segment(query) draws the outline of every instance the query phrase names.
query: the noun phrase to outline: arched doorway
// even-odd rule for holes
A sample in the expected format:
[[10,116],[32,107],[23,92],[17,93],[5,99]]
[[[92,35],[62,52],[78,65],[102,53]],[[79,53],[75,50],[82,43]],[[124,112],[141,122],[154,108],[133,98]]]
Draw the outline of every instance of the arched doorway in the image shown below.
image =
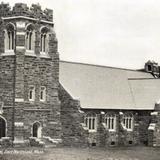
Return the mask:
[[6,124],[5,120],[1,117],[0,118],[0,140],[1,138],[6,136]]
[[41,126],[39,122],[35,122],[33,125],[32,129],[33,133],[33,137],[41,138]]

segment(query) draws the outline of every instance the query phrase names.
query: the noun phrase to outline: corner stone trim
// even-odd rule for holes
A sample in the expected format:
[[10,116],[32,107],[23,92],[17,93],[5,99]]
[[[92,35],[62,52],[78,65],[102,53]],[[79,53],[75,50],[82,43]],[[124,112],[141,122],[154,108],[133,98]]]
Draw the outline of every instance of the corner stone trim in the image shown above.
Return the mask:
[[15,102],[24,102],[24,99],[22,98],[15,98]]
[[23,127],[24,125],[24,123],[22,122],[15,122],[15,126],[18,127]]

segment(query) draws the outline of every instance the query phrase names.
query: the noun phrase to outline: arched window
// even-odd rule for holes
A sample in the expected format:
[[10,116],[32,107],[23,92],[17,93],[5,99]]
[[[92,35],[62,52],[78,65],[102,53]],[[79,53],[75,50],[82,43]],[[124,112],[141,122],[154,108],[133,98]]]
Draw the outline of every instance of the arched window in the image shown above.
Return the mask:
[[49,29],[47,27],[43,27],[41,30],[41,34],[40,45],[40,51],[43,52],[48,52],[48,42],[49,34],[48,36]]
[[122,122],[124,127],[128,130],[133,130],[133,115],[131,114],[125,114],[123,117],[123,118]]
[[40,101],[46,101],[46,87],[45,86],[41,86],[40,89]]
[[88,113],[85,117],[85,124],[89,131],[96,131],[97,126],[96,125],[97,121],[96,114],[90,113],[89,115]]
[[34,50],[34,46],[36,45],[34,45],[35,37],[35,32],[34,28],[32,24],[31,24],[27,26],[26,29],[26,49],[29,50]]
[[0,140],[1,138],[6,136],[6,120],[2,117],[0,115]]
[[41,138],[41,132],[42,128],[40,123],[39,122],[35,122],[34,124],[33,122],[32,131],[32,136],[34,137]]
[[115,131],[116,129],[116,115],[114,114],[106,114],[104,119],[104,123],[105,123],[108,130],[111,131]]
[[15,36],[14,25],[10,23],[6,26],[6,29],[4,30],[5,36],[4,34],[5,38],[5,50],[14,50],[14,46],[15,44],[14,40]]
[[29,101],[34,101],[35,99],[35,87],[33,86],[29,86],[29,90],[28,97]]

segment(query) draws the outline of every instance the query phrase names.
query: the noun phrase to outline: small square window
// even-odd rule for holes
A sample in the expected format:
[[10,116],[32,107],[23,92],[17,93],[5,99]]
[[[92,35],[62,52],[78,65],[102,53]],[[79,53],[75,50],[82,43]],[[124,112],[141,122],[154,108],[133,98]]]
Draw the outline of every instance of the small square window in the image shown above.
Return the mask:
[[45,86],[41,86],[40,91],[40,101],[46,101],[46,87]]
[[28,97],[29,101],[34,101],[35,99],[35,87],[34,86],[30,86],[29,89],[29,93]]

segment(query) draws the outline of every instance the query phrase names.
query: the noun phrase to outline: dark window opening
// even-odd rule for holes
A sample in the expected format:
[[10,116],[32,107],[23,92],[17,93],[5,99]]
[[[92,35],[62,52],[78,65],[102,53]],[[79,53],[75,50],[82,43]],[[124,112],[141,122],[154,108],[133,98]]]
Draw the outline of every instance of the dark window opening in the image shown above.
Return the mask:
[[115,143],[113,140],[111,143],[112,146],[116,144]]
[[40,126],[41,125],[37,122],[33,124],[33,137],[38,137],[38,130]]
[[32,99],[32,96],[33,92],[34,91],[30,90],[29,95],[29,99]]
[[6,124],[4,119],[0,118],[0,139],[3,137],[5,137]]
[[112,126],[111,129],[114,129],[114,119],[112,119],[112,124],[111,122]]
[[42,101],[43,99],[43,91],[41,91],[40,98]]
[[148,145],[148,141],[144,141],[144,143],[143,141],[144,145],[148,146],[146,145]]
[[43,46],[42,48],[43,40],[43,35],[41,35],[41,39],[40,44],[41,42],[40,48],[41,46],[40,51],[42,51]]
[[151,65],[148,65],[148,71],[151,71]]
[[129,141],[130,146],[132,143],[133,145],[133,141]]
[[89,118],[89,129],[93,129],[91,127],[91,118]]
[[96,146],[96,143],[92,143],[92,146]]
[[32,46],[31,48],[32,44],[31,41],[32,43],[32,33],[30,31],[29,38],[29,50],[31,50]]
[[92,126],[92,129],[95,129],[95,119],[94,117],[92,121],[93,121],[92,124],[93,122]]

